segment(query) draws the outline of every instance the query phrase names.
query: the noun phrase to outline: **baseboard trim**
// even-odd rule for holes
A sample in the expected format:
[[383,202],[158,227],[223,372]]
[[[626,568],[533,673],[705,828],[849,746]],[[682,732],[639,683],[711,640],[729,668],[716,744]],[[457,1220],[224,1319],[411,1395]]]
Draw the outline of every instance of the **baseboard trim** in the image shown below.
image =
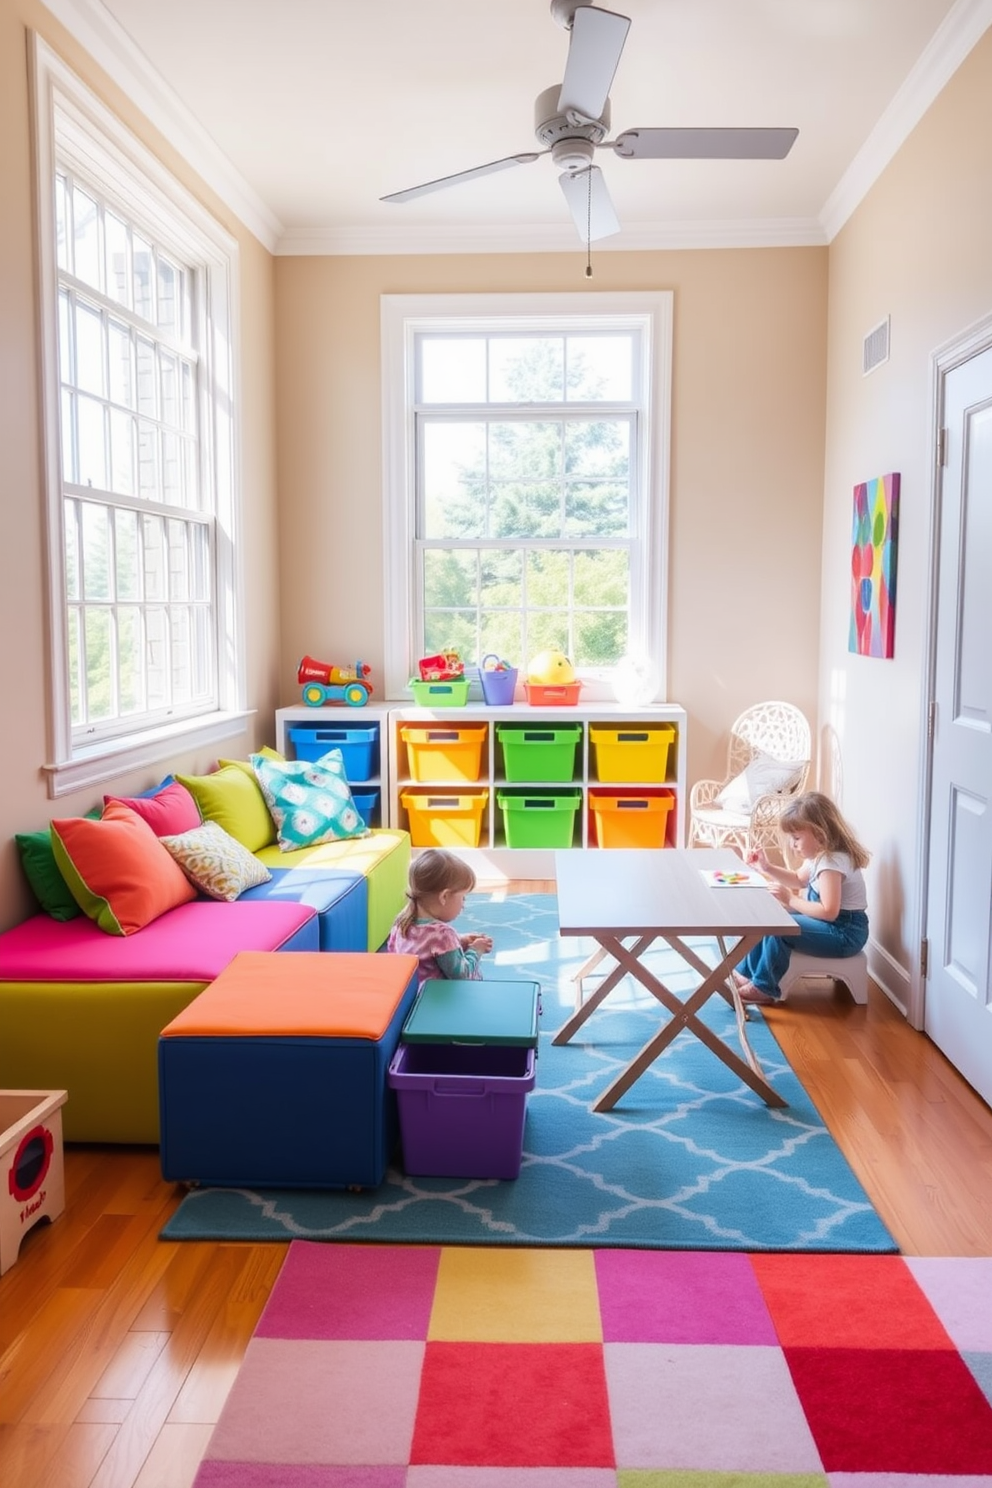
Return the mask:
[[911,989],[911,979],[906,969],[899,965],[887,951],[870,937],[867,946],[869,976],[896,1007],[908,1020]]

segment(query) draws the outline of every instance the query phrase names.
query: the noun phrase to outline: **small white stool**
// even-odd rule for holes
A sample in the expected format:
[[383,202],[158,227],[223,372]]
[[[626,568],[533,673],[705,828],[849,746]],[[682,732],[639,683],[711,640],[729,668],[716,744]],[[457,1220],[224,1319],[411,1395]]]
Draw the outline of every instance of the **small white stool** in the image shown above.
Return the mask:
[[862,950],[852,957],[832,958],[793,953],[787,970],[780,983],[781,994],[783,999],[797,982],[805,978],[826,978],[845,984],[856,1004],[865,1005],[868,999],[868,969],[866,952]]

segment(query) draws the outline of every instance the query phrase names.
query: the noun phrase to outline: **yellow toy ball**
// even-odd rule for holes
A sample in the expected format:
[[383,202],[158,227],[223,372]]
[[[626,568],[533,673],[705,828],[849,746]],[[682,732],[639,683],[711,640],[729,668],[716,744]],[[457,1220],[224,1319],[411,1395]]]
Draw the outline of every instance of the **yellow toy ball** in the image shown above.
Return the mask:
[[569,660],[561,651],[551,648],[538,653],[528,664],[527,681],[532,684],[550,686],[558,686],[570,684],[575,680],[574,668]]

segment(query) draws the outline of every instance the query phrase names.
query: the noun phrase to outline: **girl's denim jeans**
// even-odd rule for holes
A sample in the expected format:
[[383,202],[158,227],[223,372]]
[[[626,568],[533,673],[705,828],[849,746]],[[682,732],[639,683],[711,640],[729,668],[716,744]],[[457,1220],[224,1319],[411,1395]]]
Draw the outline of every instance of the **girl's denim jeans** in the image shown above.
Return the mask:
[[[813,956],[834,957],[854,956],[864,947],[868,938],[868,920],[865,912],[858,910],[841,910],[834,921],[828,922],[798,913],[791,913],[801,932],[797,935],[765,937],[749,951],[736,968],[760,991],[774,998],[780,997],[780,981],[788,967],[793,951]],[[813,902],[819,902],[819,895],[811,888],[806,897]]]

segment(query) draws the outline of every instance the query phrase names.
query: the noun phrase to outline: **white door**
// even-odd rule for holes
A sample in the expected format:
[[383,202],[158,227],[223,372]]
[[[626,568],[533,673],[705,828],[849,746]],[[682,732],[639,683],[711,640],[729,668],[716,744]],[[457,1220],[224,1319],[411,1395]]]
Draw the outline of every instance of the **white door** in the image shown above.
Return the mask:
[[925,1006],[925,1030],[984,1099],[992,1104],[992,987],[989,980],[992,943],[992,350],[988,348],[949,372],[944,381],[945,462],[941,482],[937,568],[934,698],[936,707],[932,750],[927,905],[928,977]]

